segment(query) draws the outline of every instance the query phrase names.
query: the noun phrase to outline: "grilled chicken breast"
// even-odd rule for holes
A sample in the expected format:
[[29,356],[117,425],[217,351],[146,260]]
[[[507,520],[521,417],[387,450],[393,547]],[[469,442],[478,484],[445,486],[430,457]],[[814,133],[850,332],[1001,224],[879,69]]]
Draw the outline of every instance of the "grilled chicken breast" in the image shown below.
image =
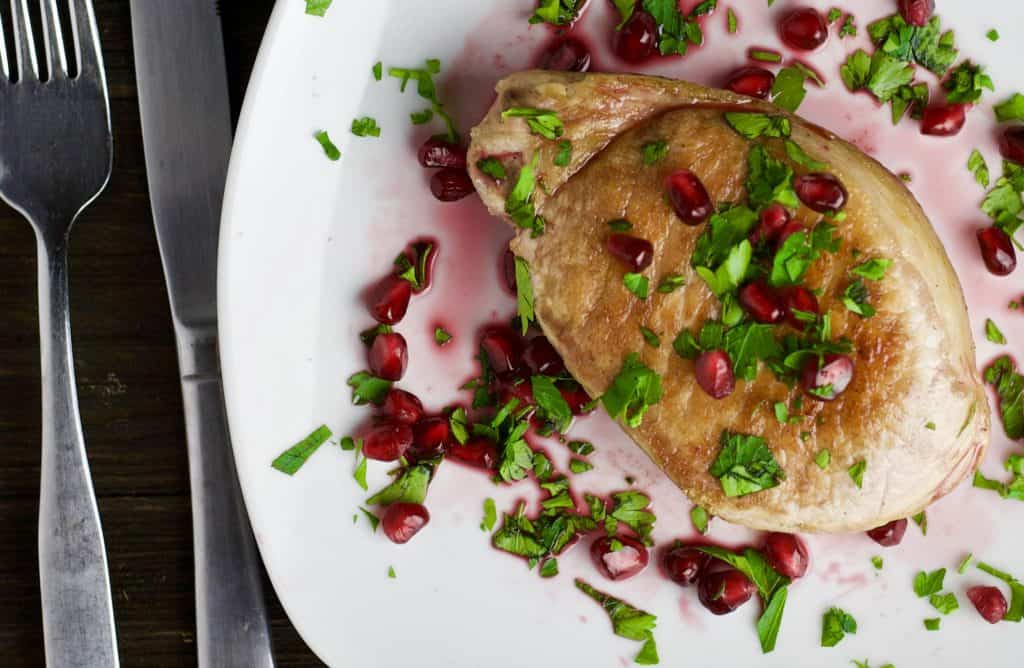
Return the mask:
[[[684,82],[651,77],[533,71],[515,74],[498,83],[495,106],[473,131],[468,161],[477,190],[492,213],[511,221],[505,205],[521,168],[536,159],[536,182],[531,204],[546,223],[543,233],[520,228],[511,249],[529,264],[537,320],[573,375],[594,398],[606,393],[632,352],[660,376],[664,394],[627,433],[689,497],[715,515],[752,528],[783,531],[846,532],[865,530],[914,514],[954,488],[977,465],[988,443],[990,419],[987,400],[976,366],[965,301],[955,272],[921,207],[898,178],[849,143],[768,103]],[[855,371],[849,387],[831,401],[821,401],[782,381],[762,362],[753,380],[738,379],[731,395],[715,400],[696,383],[694,361],[677,353],[670,344],[683,329],[697,333],[706,321],[722,318],[722,303],[690,264],[696,244],[708,225],[684,225],[666,197],[666,178],[682,168],[696,173],[715,204],[745,202],[749,152],[757,144],[801,175],[810,171],[786,153],[781,138],[741,136],[725,119],[725,112],[751,112],[789,119],[792,141],[843,183],[849,196],[843,214],[834,218],[841,249],[822,253],[806,273],[804,284],[819,291],[820,310],[830,316],[831,337],[849,341]],[[722,450],[722,432],[762,437],[783,472],[775,486],[744,494],[731,493],[711,471]],[[651,297],[642,300],[623,285],[624,265],[608,251],[609,220],[628,219],[634,235],[653,243],[653,263],[642,272],[651,282]],[[853,279],[850,271],[870,257],[892,260],[882,280],[864,280],[875,316],[853,314],[840,299]],[[512,107],[553,111],[565,128],[556,142],[537,133],[524,118],[501,114]],[[643,146],[666,141],[667,153],[654,164],[645,164]],[[663,276],[682,275],[686,284],[669,294],[654,291]],[[477,167],[484,158],[497,158],[508,170],[500,180]],[[824,218],[804,205],[791,212],[809,228]],[[785,322],[774,327],[779,339],[803,334]],[[563,141],[572,142],[568,165],[555,165]],[[659,348],[645,342],[641,326],[661,336]],[[793,419],[779,421],[772,407],[783,402]]]

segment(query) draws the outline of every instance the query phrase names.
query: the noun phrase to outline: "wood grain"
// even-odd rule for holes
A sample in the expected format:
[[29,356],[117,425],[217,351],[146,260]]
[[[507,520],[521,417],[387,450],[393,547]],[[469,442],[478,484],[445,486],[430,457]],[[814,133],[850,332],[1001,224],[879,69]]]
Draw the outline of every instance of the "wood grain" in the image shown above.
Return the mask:
[[[163,277],[149,208],[133,64],[128,0],[95,0],[97,20],[101,28],[115,134],[114,172],[106,192],[85,212],[71,235],[71,272],[73,340],[84,430],[104,528],[110,565],[122,666],[196,666],[193,596],[192,542],[188,476],[176,356]],[[0,204],[0,430],[4,455],[0,460],[0,616],[0,649],[4,665],[14,668],[43,666],[36,544],[39,463],[40,409],[35,244],[28,225],[14,212]],[[235,118],[274,0],[223,0],[219,3],[224,27],[233,111]],[[266,582],[278,666],[322,666],[302,642]]]

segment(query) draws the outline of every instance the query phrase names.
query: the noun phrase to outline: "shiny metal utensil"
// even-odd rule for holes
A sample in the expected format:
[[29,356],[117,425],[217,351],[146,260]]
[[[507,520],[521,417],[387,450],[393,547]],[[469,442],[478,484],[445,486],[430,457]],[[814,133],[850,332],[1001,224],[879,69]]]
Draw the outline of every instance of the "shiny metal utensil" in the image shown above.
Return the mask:
[[[42,392],[42,435],[39,543],[40,577],[46,662],[50,666],[85,666],[100,668],[119,665],[106,556],[97,505],[90,477],[78,405],[70,337],[67,249],[70,229],[77,216],[104,188],[111,174],[112,140],[107,90],[98,34],[91,0],[70,0],[74,60],[79,70],[73,78],[68,75],[68,58],[54,0],[40,0],[47,78],[41,81],[26,0],[10,0],[12,34],[0,35],[0,129],[0,196],[29,220],[36,234],[38,250]],[[7,63],[5,41],[13,42],[15,62]]]
[[131,0],[131,11],[134,47],[148,181],[159,245],[166,277],[178,347],[190,467],[195,558],[198,659],[202,668],[270,668],[273,662],[261,582],[259,560],[239,488],[228,435],[217,347],[216,268],[219,224],[231,139],[227,78],[220,21],[213,0]]

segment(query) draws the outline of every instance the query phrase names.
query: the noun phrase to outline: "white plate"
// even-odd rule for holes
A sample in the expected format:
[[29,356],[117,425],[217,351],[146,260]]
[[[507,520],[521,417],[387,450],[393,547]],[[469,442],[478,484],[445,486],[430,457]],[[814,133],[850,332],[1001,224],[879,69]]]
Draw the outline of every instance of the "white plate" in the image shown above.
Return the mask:
[[[441,240],[436,284],[399,327],[411,344],[408,387],[436,410],[457,397],[455,389],[471,375],[475,327],[514,311],[512,300],[497,288],[498,252],[509,234],[473,197],[453,205],[434,202],[413,151],[435,127],[411,127],[407,115],[426,106],[411,90],[402,96],[393,78],[376,84],[369,75],[373,62],[413,67],[430,56],[443,59],[442,98],[452,103],[464,132],[486,108],[495,79],[528,65],[548,29],[525,24],[531,0],[359,3],[358,12],[339,0],[323,20],[304,15],[301,0],[278,3],[252,78],[231,162],[222,229],[220,295],[223,370],[237,465],[259,546],[276,590],[297,628],[315,652],[332,666],[627,666],[638,644],[613,636],[604,612],[571,585],[577,575],[656,614],[663,666],[844,666],[853,658],[900,667],[1018,666],[1021,626],[984,624],[963,595],[967,586],[988,580],[976,571],[946,579],[962,605],[935,634],[923,630],[922,619],[938,615],[911,591],[917,569],[953,568],[968,550],[1024,578],[1024,506],[965,485],[930,511],[927,539],[912,525],[901,548],[883,550],[863,536],[807,538],[814,560],[812,572],[792,589],[776,653],[762,657],[754,628],[756,604],[724,619],[703,612],[692,591],[682,591],[652,568],[628,582],[609,583],[596,574],[579,547],[560,560],[562,575],[543,581],[518,560],[494,551],[479,528],[482,500],[492,495],[505,510],[532,486],[496,488],[482,476],[453,465],[442,466],[430,491],[431,525],[407,546],[396,547],[352,517],[366,497],[352,479],[353,455],[324,446],[293,479],[269,467],[278,452],[324,422],[342,436],[367,414],[351,406],[345,378],[366,364],[357,333],[372,324],[358,296],[409,239],[426,233]],[[908,124],[893,130],[865,96],[843,92],[835,67],[842,54],[865,42],[864,25],[896,4],[889,0],[856,3],[862,33],[857,42],[836,40],[810,58],[832,82],[827,91],[812,91],[800,113],[856,141],[895,171],[908,170],[916,177],[912,185],[948,245],[968,293],[981,364],[1001,350],[982,337],[984,318],[994,317],[1015,345],[1024,341],[1023,315],[1006,310],[1008,300],[1021,297],[1020,273],[998,281],[982,268],[972,236],[985,217],[976,209],[981,193],[964,170],[969,150],[976,144],[999,172],[989,104],[1024,86],[1020,64],[1024,5],[1013,1],[939,2],[965,54],[987,64],[999,88],[956,140],[921,139]],[[658,543],[692,534],[686,499],[602,416],[578,423],[573,434],[595,438],[597,470],[579,477],[575,487],[600,492],[621,488],[626,473],[654,497]],[[709,47],[651,71],[711,83],[742,63],[747,45],[777,46],[761,0],[748,0],[740,10],[741,33],[727,38],[722,11],[709,22]],[[818,648],[821,613],[837,604],[857,617],[861,630],[834,649]],[[353,117],[373,115],[384,129],[381,139],[358,139],[347,131]],[[327,162],[311,134],[328,128],[344,155],[338,163]],[[727,543],[753,539],[747,532],[716,520],[710,537]],[[984,468],[995,475],[1010,446],[999,429]],[[439,317],[456,337],[440,354],[430,334]],[[385,481],[385,465],[370,466],[371,490]],[[588,26],[600,25],[606,3],[595,0]],[[615,68],[603,41],[596,46],[598,64]],[[565,448],[550,448],[560,469],[568,463]],[[877,574],[868,561],[883,553],[886,567]],[[983,38],[991,26],[1003,32],[996,45]],[[783,1],[770,10],[774,16],[793,4]]]

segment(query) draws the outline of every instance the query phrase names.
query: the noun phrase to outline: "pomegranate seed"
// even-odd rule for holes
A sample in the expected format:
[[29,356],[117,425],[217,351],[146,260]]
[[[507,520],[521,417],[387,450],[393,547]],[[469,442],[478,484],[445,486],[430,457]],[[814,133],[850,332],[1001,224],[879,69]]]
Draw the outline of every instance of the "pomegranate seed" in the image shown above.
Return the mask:
[[935,6],[935,0],[899,0],[899,12],[903,19],[910,25],[922,27],[926,25],[934,12]]
[[516,293],[515,262],[515,256],[510,249],[506,249],[502,257],[502,274],[507,288],[514,294]]
[[755,586],[748,577],[738,570],[731,567],[704,573],[698,583],[698,597],[703,606],[716,615],[724,615],[732,612],[750,600],[756,590]]
[[779,25],[780,35],[783,42],[794,49],[812,51],[823,45],[828,40],[828,29],[825,20],[818,11],[812,8],[800,8],[783,17]]
[[785,314],[782,302],[775,290],[761,280],[755,280],[742,287],[738,294],[739,301],[744,310],[757,322],[763,324],[768,324],[781,322]]
[[445,202],[451,202],[459,200],[473,193],[475,189],[468,173],[465,168],[446,167],[435,172],[431,179],[431,190],[436,199]]
[[908,522],[906,519],[898,519],[866,532],[869,537],[881,546],[887,547],[899,545],[902,540],[907,528]]
[[809,556],[807,548],[800,538],[792,534],[774,532],[768,534],[765,538],[764,547],[762,551],[765,557],[774,570],[788,578],[795,579],[802,577],[806,574],[809,564]]
[[422,403],[414,394],[397,388],[392,388],[386,396],[383,405],[383,412],[396,422],[412,425],[422,419],[424,412]]
[[395,461],[402,457],[411,446],[413,442],[413,431],[409,425],[390,421],[384,421],[371,429],[366,435],[364,439],[362,452],[367,458],[382,461]]
[[488,470],[495,470],[498,459],[498,453],[494,443],[484,438],[474,438],[463,444],[454,443],[449,450],[449,456],[465,464],[478,468]]
[[713,210],[710,198],[704,186],[697,176],[689,170],[684,169],[676,172],[668,177],[667,186],[670,201],[676,213],[683,222],[689,225],[697,225],[703,223],[711,214]]
[[708,555],[702,552],[698,548],[679,544],[666,552],[662,561],[663,568],[671,580],[682,586],[690,586],[698,581],[709,559]]
[[453,442],[449,420],[442,417],[430,417],[419,421],[413,427],[413,444],[408,453],[415,460],[429,459],[444,454]]
[[967,596],[982,617],[991,624],[995,624],[1003,620],[1008,608],[1007,602],[1003,594],[998,588],[990,586],[976,586],[968,589]]
[[614,49],[618,56],[627,62],[634,63],[642,62],[654,54],[657,46],[658,38],[658,27],[656,21],[649,13],[642,11],[635,11],[628,21],[616,33],[614,45]]
[[559,390],[563,398],[567,403],[574,417],[588,414],[594,411],[596,407],[592,403],[592,399],[578,383],[573,381],[569,382],[560,383]]
[[388,539],[397,544],[403,544],[407,542],[423,528],[429,522],[430,516],[428,511],[423,505],[415,503],[394,503],[388,506],[381,520],[383,530]]
[[820,314],[820,307],[816,296],[807,288],[799,286],[789,288],[783,292],[783,299],[787,322],[797,329],[804,330],[808,323],[797,318],[795,312],[800,311],[805,313]]
[[544,52],[539,62],[539,67],[544,70],[585,72],[589,70],[591,63],[591,54],[585,43],[575,37],[567,36],[551,44]]
[[507,372],[499,375],[497,383],[496,382],[500,404],[503,405],[512,399],[516,399],[519,403],[519,407],[535,403],[532,391],[532,385],[530,381],[517,376],[511,372]]
[[520,368],[521,364],[520,358],[521,350],[520,337],[510,329],[505,327],[491,327],[484,331],[481,340],[480,345],[487,357],[490,366],[496,373],[501,374]]
[[626,234],[618,233],[611,235],[607,242],[607,246],[612,255],[623,262],[634,272],[639,272],[648,267],[653,262],[653,246],[649,241]]
[[406,313],[412,291],[410,282],[397,276],[391,275],[381,280],[370,292],[368,302],[370,313],[380,323],[391,325],[397,324],[403,318]]
[[799,232],[807,232],[806,228],[798,221],[794,220],[787,223],[778,234],[777,237],[776,244],[777,248],[781,248],[782,246],[789,237]]
[[426,168],[448,168],[467,169],[466,148],[437,137],[431,137],[421,146],[418,152],[419,163]]
[[983,260],[991,273],[997,276],[1006,276],[1013,272],[1016,266],[1016,252],[1011,239],[1002,229],[995,227],[990,227],[978,231],[977,236]]
[[825,173],[813,173],[797,177],[794,182],[794,188],[801,202],[816,212],[823,213],[836,212],[844,207],[848,198],[847,192],[842,184],[835,176]]
[[697,359],[695,365],[695,374],[698,385],[709,395],[715,399],[721,399],[731,394],[735,388],[735,379],[730,358],[722,349],[703,352]]
[[943,137],[957,135],[964,126],[966,119],[966,106],[962,104],[930,106],[924,110],[921,122],[921,131],[923,135],[939,136]]
[[767,98],[774,83],[775,76],[771,71],[758,67],[745,67],[733,72],[725,88],[739,94],[761,99]]
[[539,336],[532,339],[526,346],[523,356],[524,362],[533,374],[556,376],[562,374],[565,370],[564,361],[545,336]]
[[592,558],[600,571],[607,577],[613,580],[621,580],[629,578],[639,573],[648,565],[649,555],[647,548],[638,540],[624,536],[603,536],[592,543],[590,551]]
[[401,379],[405,372],[408,360],[407,345],[403,336],[395,332],[378,334],[373,340],[368,355],[370,370],[375,376],[387,380],[396,381]]
[[1000,147],[1001,155],[1008,160],[1020,164],[1024,164],[1024,126],[1017,126],[1006,129],[1000,139]]
[[811,397],[823,401],[832,401],[842,393],[849,385],[853,378],[854,367],[852,359],[845,355],[833,354],[825,354],[823,362],[816,355],[805,363],[801,380],[804,389]]
[[758,225],[751,234],[749,238],[752,244],[756,244],[764,242],[770,243],[776,241],[782,231],[791,219],[790,213],[781,205],[776,202],[768,206],[761,212]]

